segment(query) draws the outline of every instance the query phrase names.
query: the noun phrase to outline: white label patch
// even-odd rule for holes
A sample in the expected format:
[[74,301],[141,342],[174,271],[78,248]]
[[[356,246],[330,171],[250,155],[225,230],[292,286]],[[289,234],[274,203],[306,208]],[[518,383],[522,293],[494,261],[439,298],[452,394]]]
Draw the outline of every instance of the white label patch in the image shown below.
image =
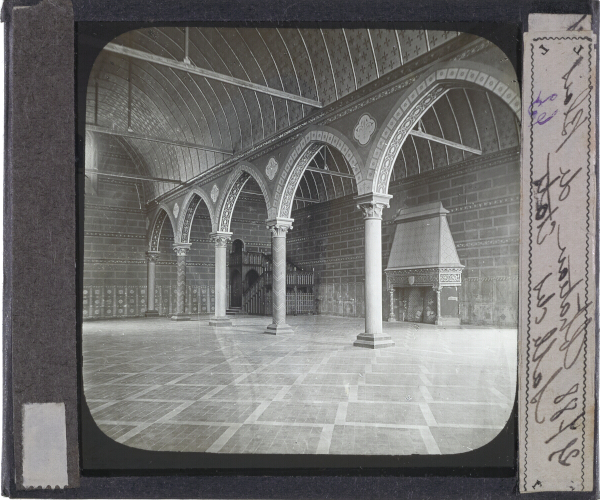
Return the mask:
[[67,460],[66,424],[64,403],[45,403],[41,404],[24,404],[23,409],[23,487],[62,488],[68,487]]

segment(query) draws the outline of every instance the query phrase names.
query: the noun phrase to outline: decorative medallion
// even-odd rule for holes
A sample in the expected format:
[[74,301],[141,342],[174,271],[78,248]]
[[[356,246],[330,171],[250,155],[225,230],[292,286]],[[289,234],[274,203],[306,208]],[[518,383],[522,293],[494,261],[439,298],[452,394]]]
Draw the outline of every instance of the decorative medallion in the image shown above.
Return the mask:
[[219,195],[219,189],[217,185],[215,184],[214,184],[211,190],[210,196],[214,204],[217,200]]
[[176,219],[177,219],[179,212],[179,207],[178,203],[175,203],[173,209],[173,214]]
[[376,123],[374,119],[368,114],[362,115],[354,129],[354,137],[357,142],[361,145],[366,145],[369,141],[376,127]]
[[267,176],[269,180],[273,180],[277,172],[278,168],[278,163],[274,157],[271,157],[266,167],[265,171]]

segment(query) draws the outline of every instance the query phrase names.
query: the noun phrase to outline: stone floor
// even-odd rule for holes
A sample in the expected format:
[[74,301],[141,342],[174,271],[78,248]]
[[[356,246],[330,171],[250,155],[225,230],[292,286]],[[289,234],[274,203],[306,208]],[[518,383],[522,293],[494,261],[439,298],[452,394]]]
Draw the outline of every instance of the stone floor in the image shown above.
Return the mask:
[[164,318],[99,321],[83,323],[83,370],[85,395],[95,421],[108,436],[128,446],[151,450],[192,451],[223,453],[364,454],[388,455],[458,453],[481,447],[495,437],[505,424],[513,405],[516,387],[516,329],[471,328],[446,328],[406,323],[384,323],[384,331],[391,335],[397,346],[376,351],[352,346],[353,339],[365,327],[362,319],[321,316],[289,317],[295,333],[282,336],[262,335],[269,318],[252,316],[234,318],[234,328],[218,329],[209,327],[207,316],[191,322],[174,322]]

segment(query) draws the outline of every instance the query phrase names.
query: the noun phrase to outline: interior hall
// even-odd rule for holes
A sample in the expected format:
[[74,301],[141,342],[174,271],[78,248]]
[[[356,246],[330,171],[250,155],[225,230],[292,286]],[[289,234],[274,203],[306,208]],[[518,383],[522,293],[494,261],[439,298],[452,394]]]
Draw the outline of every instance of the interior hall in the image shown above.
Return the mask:
[[296,453],[374,455],[460,453],[489,443],[505,426],[513,406],[516,388],[520,187],[520,93],[514,69],[505,54],[491,42],[467,33],[428,30],[163,27],[141,29],[120,35],[101,50],[87,82],[81,309],[83,320],[83,375],[85,400],[100,430],[118,442],[142,449],[226,453]]

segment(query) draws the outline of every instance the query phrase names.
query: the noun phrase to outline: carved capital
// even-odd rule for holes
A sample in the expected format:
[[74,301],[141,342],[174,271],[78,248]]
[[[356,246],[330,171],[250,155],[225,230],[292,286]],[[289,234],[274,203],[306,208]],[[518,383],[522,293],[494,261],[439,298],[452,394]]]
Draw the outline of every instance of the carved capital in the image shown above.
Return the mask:
[[185,257],[191,247],[191,243],[173,243],[173,248],[177,256],[180,257],[182,256]]
[[233,233],[229,232],[214,232],[209,235],[211,240],[215,245],[217,247],[226,247],[228,243],[231,239]]
[[382,212],[386,205],[379,203],[374,203],[372,204],[361,204],[356,206],[362,211],[364,219],[382,219]]
[[389,207],[389,200],[393,197],[390,195],[372,193],[365,195],[355,197],[355,201],[357,202],[357,206],[362,212],[365,219],[381,219],[383,209]]
[[156,251],[147,251],[146,254],[146,258],[148,262],[152,262],[156,263],[157,262],[159,258],[160,252]]
[[283,218],[276,218],[266,221],[267,227],[271,232],[274,237],[286,237],[287,231],[293,228],[293,219]]

